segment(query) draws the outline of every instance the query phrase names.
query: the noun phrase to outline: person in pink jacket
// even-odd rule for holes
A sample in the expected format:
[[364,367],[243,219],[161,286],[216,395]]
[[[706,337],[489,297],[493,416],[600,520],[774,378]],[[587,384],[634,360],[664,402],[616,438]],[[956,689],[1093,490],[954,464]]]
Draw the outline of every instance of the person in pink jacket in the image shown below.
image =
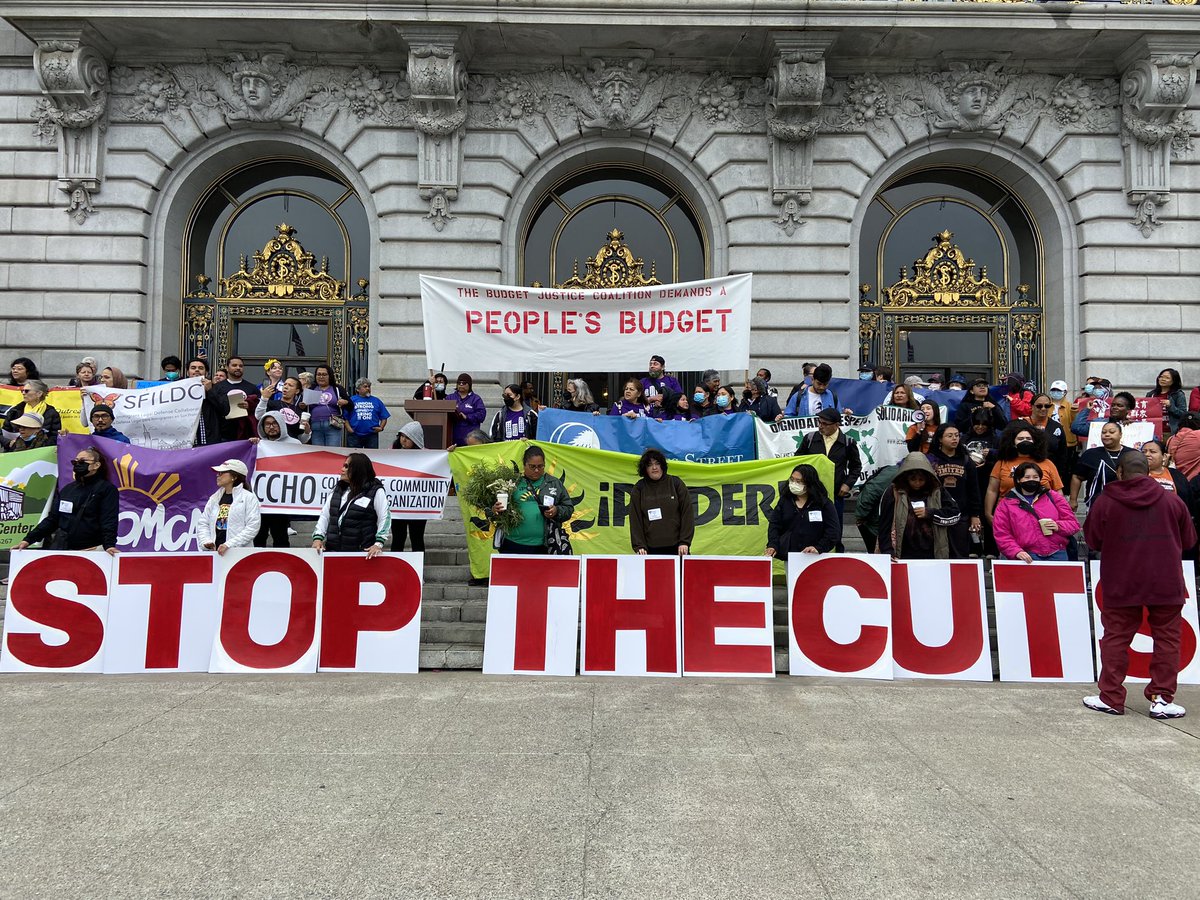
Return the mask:
[[998,547],[1005,557],[1030,563],[1036,560],[1066,561],[1068,557],[1066,549],[1070,539],[1081,527],[1067,501],[1059,491],[1048,490],[1042,486],[1042,472],[1035,462],[1025,462],[1013,471],[1014,487],[997,505],[993,520],[995,539]]

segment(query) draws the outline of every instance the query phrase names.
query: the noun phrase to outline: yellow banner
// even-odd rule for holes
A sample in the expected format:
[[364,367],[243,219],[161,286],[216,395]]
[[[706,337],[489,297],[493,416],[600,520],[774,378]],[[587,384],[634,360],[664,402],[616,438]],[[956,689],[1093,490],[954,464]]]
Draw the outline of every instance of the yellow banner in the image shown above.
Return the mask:
[[[59,412],[62,422],[62,429],[68,432],[80,434],[90,433],[90,428],[84,426],[80,419],[82,398],[78,388],[51,388],[46,401]],[[23,401],[20,387],[11,386],[0,386],[0,406],[13,406]]]
[[[513,463],[520,471],[523,452],[532,443],[544,450],[548,473],[560,479],[575,503],[573,516],[565,526],[576,554],[631,554],[627,510],[636,481],[638,456],[552,443],[509,441],[478,446],[460,447],[449,455],[454,482],[461,486],[474,466],[484,463]],[[682,478],[696,500],[696,533],[691,552],[703,555],[761,555],[766,548],[767,515],[777,502],[780,486],[798,463],[813,464],[832,497],[834,466],[825,456],[805,456],[721,464],[691,463],[673,460],[668,462],[668,473]],[[494,528],[478,508],[471,506],[460,498],[466,529],[472,577],[488,576]]]

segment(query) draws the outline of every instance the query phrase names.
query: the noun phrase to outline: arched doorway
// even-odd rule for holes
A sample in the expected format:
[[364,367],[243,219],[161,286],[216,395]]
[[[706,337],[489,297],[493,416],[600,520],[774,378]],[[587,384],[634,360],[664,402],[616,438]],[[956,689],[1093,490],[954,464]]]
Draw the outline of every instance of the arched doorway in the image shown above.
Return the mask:
[[268,358],[280,359],[288,373],[310,370],[319,363],[331,363],[339,379],[348,384],[367,370],[370,332],[368,282],[370,241],[366,210],[353,188],[337,173],[312,162],[296,159],[265,159],[234,168],[215,180],[194,204],[184,229],[181,277],[183,354],[203,356],[222,366],[233,355],[243,357],[252,378]]
[[[523,225],[517,264],[520,284],[597,287],[621,287],[700,280],[711,276],[710,240],[692,201],[665,175],[629,164],[604,164],[580,169],[556,180],[533,199]],[[562,372],[525,374],[544,404],[557,405],[567,378],[584,378],[602,408],[618,397],[624,373],[577,372],[570,369],[570,360],[564,360]],[[700,373],[672,372],[686,388]]]
[[1041,383],[1045,372],[1045,249],[1036,220],[1016,193],[999,181],[976,169],[946,166],[907,172],[886,182],[869,203],[862,222],[859,243],[859,361],[892,369],[898,382],[908,375],[985,377],[993,384],[1009,370]]

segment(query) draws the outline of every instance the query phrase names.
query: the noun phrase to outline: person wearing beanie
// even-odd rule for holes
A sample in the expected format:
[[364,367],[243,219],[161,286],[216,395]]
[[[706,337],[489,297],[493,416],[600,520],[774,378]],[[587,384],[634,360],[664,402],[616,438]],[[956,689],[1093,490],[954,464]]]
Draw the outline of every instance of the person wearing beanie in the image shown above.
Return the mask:
[[103,404],[97,404],[92,407],[89,417],[94,435],[128,444],[132,442],[127,436],[115,428],[113,424],[114,413],[110,406]]
[[[391,546],[393,552],[403,552],[407,538],[411,537],[411,548],[413,552],[424,552],[425,548],[424,540],[426,521],[421,519],[402,519],[393,517],[391,524],[392,541]],[[392,445],[392,450],[424,450],[426,446],[422,424],[411,420],[400,428]]]
[[665,372],[665,359],[661,356],[655,355],[650,358],[648,365],[648,374],[640,379],[644,396],[651,401],[660,397],[669,390],[682,395],[683,389],[678,380]]

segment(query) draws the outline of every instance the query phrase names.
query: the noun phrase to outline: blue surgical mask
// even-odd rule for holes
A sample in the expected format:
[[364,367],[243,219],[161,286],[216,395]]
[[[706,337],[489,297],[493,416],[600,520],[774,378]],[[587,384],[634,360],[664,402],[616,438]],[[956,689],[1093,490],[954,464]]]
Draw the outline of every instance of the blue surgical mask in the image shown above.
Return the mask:
[[180,379],[180,372],[176,371],[164,373],[164,380],[168,381],[172,381]]
[[1083,389],[1083,393],[1090,396],[1095,393],[1096,386],[1090,383],[1085,385]]
[[730,401],[728,397],[724,395],[719,395],[716,399],[716,405],[721,408],[725,408],[729,406]]
[[702,403],[707,395],[701,392],[696,392],[693,396],[693,401],[697,403]]
[[1107,397],[1109,393],[1108,389],[1101,386],[1096,388],[1094,392],[1094,396],[1101,399]]
[[1064,392],[1057,390],[1053,390],[1049,392],[1049,396],[1056,401],[1062,400],[1064,397]]
[[873,373],[868,371],[869,372],[860,372],[858,375],[859,380],[868,381],[873,380]]

